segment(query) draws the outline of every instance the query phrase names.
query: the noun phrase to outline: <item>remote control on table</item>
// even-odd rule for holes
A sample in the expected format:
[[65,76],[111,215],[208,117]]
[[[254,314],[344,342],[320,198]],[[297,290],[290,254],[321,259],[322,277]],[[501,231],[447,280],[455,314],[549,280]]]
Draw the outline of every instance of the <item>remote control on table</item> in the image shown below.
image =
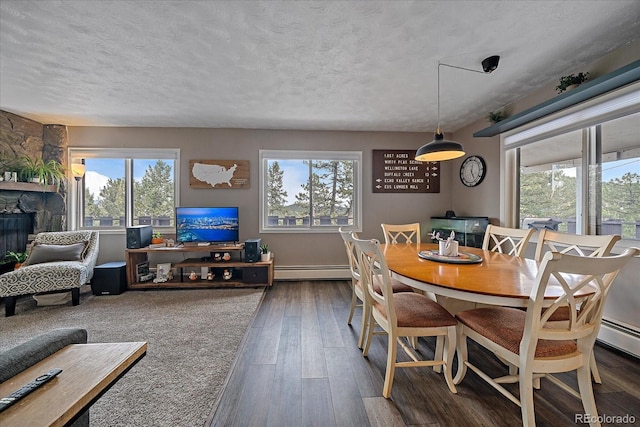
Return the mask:
[[0,412],[7,408],[42,385],[44,384],[62,372],[63,369],[55,368],[50,370],[44,374],[39,376],[34,380],[25,385],[19,389],[13,392],[6,397],[0,399]]

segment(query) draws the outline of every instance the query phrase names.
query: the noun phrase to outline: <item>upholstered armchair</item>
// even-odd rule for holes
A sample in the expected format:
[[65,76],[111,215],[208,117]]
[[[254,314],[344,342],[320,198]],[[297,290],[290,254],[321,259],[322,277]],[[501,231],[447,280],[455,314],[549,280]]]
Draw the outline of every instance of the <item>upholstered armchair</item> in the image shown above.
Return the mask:
[[74,306],[79,304],[79,288],[91,280],[98,255],[99,235],[97,231],[68,231],[66,232],[44,232],[36,235],[27,260],[19,269],[0,275],[0,297],[5,298],[5,313],[7,317],[15,314],[16,299],[18,296],[69,290],[72,294],[72,302]]

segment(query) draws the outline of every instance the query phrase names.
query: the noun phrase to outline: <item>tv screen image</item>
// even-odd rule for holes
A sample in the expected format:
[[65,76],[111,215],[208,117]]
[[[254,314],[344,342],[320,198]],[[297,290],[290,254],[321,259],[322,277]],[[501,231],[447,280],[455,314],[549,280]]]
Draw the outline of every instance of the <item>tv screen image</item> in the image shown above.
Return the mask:
[[239,216],[237,207],[177,207],[175,216],[176,220],[176,241],[182,243],[218,243],[239,242]]

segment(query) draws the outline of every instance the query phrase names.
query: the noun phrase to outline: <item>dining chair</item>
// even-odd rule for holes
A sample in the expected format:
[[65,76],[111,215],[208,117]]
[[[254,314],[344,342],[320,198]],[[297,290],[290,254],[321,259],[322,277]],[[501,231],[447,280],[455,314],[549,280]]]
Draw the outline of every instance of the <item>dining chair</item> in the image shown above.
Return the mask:
[[[456,319],[440,305],[423,294],[406,292],[398,293],[393,292],[390,272],[378,240],[374,239],[370,240],[354,239],[357,255],[360,261],[361,277],[371,304],[371,314],[376,323],[385,331],[388,337],[387,362],[382,395],[386,398],[390,397],[396,368],[402,368],[428,366],[442,366],[447,384],[452,394],[457,392],[452,379],[452,365],[455,348]],[[445,342],[443,356],[439,359],[428,360],[420,359],[414,350],[402,338],[420,337],[422,336],[444,337]],[[398,344],[412,360],[410,361],[397,361]],[[373,329],[370,326],[363,353],[366,357],[372,340]],[[375,290],[376,282],[380,285],[380,293]]]
[[535,230],[531,228],[527,229],[521,229],[502,227],[489,224],[486,229],[483,241],[482,248],[483,249],[515,256],[523,258],[529,241]]
[[[361,327],[358,343],[358,348],[362,349],[364,344],[364,340],[367,335],[367,331],[371,323],[370,304],[367,303],[366,291],[362,284],[360,272],[359,261],[356,252],[356,248],[353,240],[358,237],[356,232],[353,232],[340,226],[339,231],[344,243],[348,258],[351,277],[351,283],[352,293],[349,316],[347,324],[351,325],[356,306],[363,308]],[[393,292],[414,292],[413,288],[393,279],[392,286]],[[376,283],[376,291],[380,292],[380,286]]]
[[381,226],[383,230],[386,244],[410,243],[421,244],[420,228],[420,223],[402,224],[382,224]]
[[[620,270],[633,256],[640,255],[640,249],[630,248],[621,255],[595,258],[552,252],[545,254],[541,263],[534,286],[529,297],[526,311],[507,307],[480,308],[458,313],[457,341],[458,367],[453,383],[460,384],[469,368],[510,400],[521,407],[523,426],[535,426],[533,392],[535,379],[545,377],[582,401],[585,413],[593,417],[592,426],[599,425],[590,372],[591,356],[602,318],[603,309],[612,283]],[[468,361],[467,337],[492,352],[500,359],[517,368],[517,373],[498,378],[492,378]],[[579,392],[549,374],[576,370]],[[563,324],[549,321],[553,312],[566,306],[570,308],[569,320]],[[547,309],[543,310],[545,292],[550,284],[554,284],[560,295],[554,298]],[[519,398],[504,388],[501,384],[519,382]],[[584,298],[578,294],[587,287],[593,287],[594,293]]]
[[[617,241],[622,237],[618,235],[582,235],[570,234],[544,229],[539,232],[536,248],[535,260],[540,262],[547,251],[553,251],[561,253],[568,253],[591,257],[596,257],[607,256]],[[569,317],[569,309],[566,307],[557,310],[552,316],[551,321],[567,321]],[[596,383],[602,383],[597,366],[594,355],[592,355],[591,367],[593,378]]]
[[[402,243],[407,244],[415,244],[420,245],[421,241],[420,228],[420,223],[400,224],[388,224],[382,223],[381,226],[382,227],[386,244],[398,244]],[[410,341],[414,349],[417,348],[418,343],[417,341],[417,337],[413,337]],[[435,372],[440,372],[440,366],[434,366]],[[442,346],[442,341],[438,339],[438,348]],[[430,296],[431,298],[435,300],[435,296]]]

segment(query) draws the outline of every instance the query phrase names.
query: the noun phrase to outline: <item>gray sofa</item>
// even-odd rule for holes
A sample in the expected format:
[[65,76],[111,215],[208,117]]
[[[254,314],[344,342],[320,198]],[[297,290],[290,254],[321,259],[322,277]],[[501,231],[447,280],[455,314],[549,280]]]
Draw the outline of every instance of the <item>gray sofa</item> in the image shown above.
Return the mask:
[[[83,344],[87,343],[87,332],[85,329],[73,328],[67,329],[55,329],[47,333],[35,337],[0,354],[0,383],[9,379],[70,344]],[[89,426],[89,410],[85,410],[71,425],[75,427],[85,426]]]
[[98,257],[99,235],[97,231],[69,231],[65,232],[45,232],[37,234],[27,260],[19,269],[0,275],[0,297],[5,299],[5,313],[7,317],[15,314],[16,297],[20,296],[59,291],[72,290],[72,305],[79,305],[79,290],[81,286],[89,282],[93,275],[93,271]]

